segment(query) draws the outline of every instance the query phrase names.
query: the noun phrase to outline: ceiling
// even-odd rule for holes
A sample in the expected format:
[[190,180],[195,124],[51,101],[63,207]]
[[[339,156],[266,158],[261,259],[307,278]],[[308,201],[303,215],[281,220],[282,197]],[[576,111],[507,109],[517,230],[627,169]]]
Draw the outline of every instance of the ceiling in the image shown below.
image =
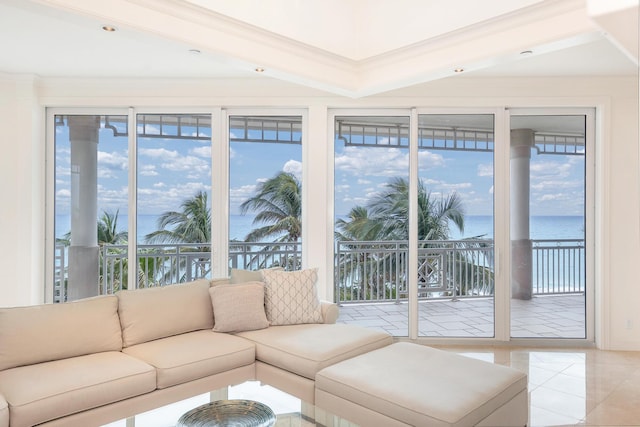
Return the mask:
[[[638,0],[421,0],[30,0],[0,0],[0,73],[37,75],[43,77],[243,78],[275,78],[351,97],[361,97],[443,78],[531,76],[630,76],[638,74]],[[115,26],[118,30],[110,33],[101,29],[105,25]]]

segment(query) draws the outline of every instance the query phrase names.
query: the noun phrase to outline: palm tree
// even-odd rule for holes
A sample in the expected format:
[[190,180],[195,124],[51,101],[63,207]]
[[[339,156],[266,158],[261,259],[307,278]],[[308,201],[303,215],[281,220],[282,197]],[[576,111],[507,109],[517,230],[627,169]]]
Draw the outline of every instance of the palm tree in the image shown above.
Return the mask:
[[[264,246],[260,251],[271,255],[265,257],[255,256],[249,260],[249,265],[253,265],[258,268],[264,268],[272,266],[281,266],[291,271],[299,268],[299,260],[297,243],[301,237],[302,226],[301,219],[301,183],[292,173],[280,172],[271,178],[261,183],[258,187],[255,195],[248,199],[240,205],[241,214],[245,214],[250,211],[257,213],[252,223],[258,227],[245,236],[245,241],[252,242],[257,242],[269,239],[276,244]],[[276,252],[281,251],[283,246],[285,254],[281,256],[276,255]]]
[[113,287],[109,290],[103,288],[103,292],[111,291],[115,292],[122,289],[127,289],[127,257],[126,259],[127,248],[121,246],[126,244],[128,240],[128,232],[124,231],[118,231],[119,209],[114,213],[104,211],[98,221],[97,226],[97,238],[100,249],[99,272],[99,278],[100,284],[104,287],[108,282]]
[[245,237],[245,241],[258,241],[268,238],[276,237],[277,242],[297,242],[301,235],[302,226],[301,221],[301,183],[292,173],[280,172],[273,177],[259,184],[255,195],[248,199],[240,205],[241,214],[245,214],[250,211],[258,212],[252,223],[260,227],[253,230]]
[[350,211],[348,215],[349,220],[339,219],[336,222],[336,227],[339,231],[335,232],[336,239],[342,241],[366,241],[377,240],[381,234],[382,224],[370,217],[370,212],[366,207],[360,206],[355,206]]
[[[361,248],[368,250],[355,258],[350,254],[340,261],[340,283],[350,283],[357,293],[365,297],[373,293],[380,294],[371,297],[388,299],[395,297],[390,290],[395,288],[398,277],[393,272],[401,274],[404,268],[397,264],[405,261],[395,256],[395,250],[390,249],[386,241],[395,241],[399,248],[408,239],[409,185],[405,179],[397,177],[390,180],[383,191],[368,201],[365,207],[357,206],[350,211],[348,220],[340,219],[336,222],[336,238],[344,247]],[[469,248],[477,246],[477,243],[459,243],[445,260],[429,255],[429,248],[438,248],[437,252],[442,252],[443,241],[450,239],[450,224],[456,226],[460,231],[464,231],[464,211],[461,199],[456,192],[439,199],[433,197],[421,180],[418,184],[418,238],[420,242],[420,251],[426,253],[419,269],[420,277],[425,281],[455,266],[456,278],[448,277],[444,280],[458,282],[463,279],[464,284],[452,282],[451,286],[469,289],[467,282],[474,281],[477,274],[490,274],[484,266],[480,266],[468,259]],[[348,241],[359,242],[376,242],[364,248],[361,243],[349,245]],[[381,250],[376,252],[378,246]]]
[[[168,211],[161,214],[157,220],[157,224],[158,230],[150,233],[145,236],[145,241],[152,244],[157,243],[203,243],[210,244],[211,240],[211,214],[207,199],[207,193],[203,191],[199,191],[195,196],[182,202],[181,205],[181,211]],[[208,250],[207,246],[198,249]]]
[[[386,185],[384,190],[367,203],[367,207],[371,220],[378,223],[377,227],[380,231],[377,240],[408,240],[409,184],[404,178],[397,177],[392,179]],[[460,231],[464,231],[464,211],[460,197],[455,193],[436,201],[426,189],[424,183],[421,179],[418,184],[418,237],[419,241],[430,240],[447,240],[450,234],[449,223],[453,223]],[[364,224],[366,227],[373,228],[373,226]]]
[[[128,240],[128,232],[124,231],[117,231],[118,227],[119,209],[114,214],[107,211],[103,211],[102,216],[98,219],[97,226],[97,240],[99,246],[125,244]],[[57,238],[55,243],[63,244],[66,246],[70,246],[71,236],[71,231],[69,231],[61,238]]]
[[[354,299],[368,299],[372,296],[367,294],[367,283],[371,278],[369,272],[376,270],[379,263],[379,258],[373,254],[376,249],[385,245],[377,243],[367,244],[363,242],[376,242],[381,234],[383,224],[370,216],[370,212],[365,206],[355,206],[350,210],[347,220],[339,218],[336,222],[336,228],[341,231],[335,231],[336,240],[340,242],[338,263],[339,267],[339,283],[349,283],[349,286],[339,286],[339,301]],[[346,253],[341,252],[342,248],[346,249]],[[350,244],[347,242],[355,242]]]
[[108,245],[114,245],[126,243],[128,239],[128,233],[125,231],[117,231],[117,226],[119,213],[118,209],[115,214],[104,211],[97,224],[98,242],[99,246]]
[[[180,211],[168,211],[161,214],[157,220],[157,230],[145,236],[145,242],[152,244],[164,243],[173,244],[185,243],[197,246],[190,251],[209,253],[211,240],[211,212],[207,200],[207,193],[203,191],[198,191],[195,196],[182,202]],[[186,258],[181,257],[179,261],[174,262],[170,272],[185,271],[176,277],[170,273],[164,276],[163,281],[172,280],[187,281],[186,268],[191,267],[186,264]],[[146,259],[144,273],[139,279],[151,284],[155,275],[155,270],[161,270],[164,264],[157,261],[151,261]],[[196,260],[197,266],[197,276],[204,277],[208,272],[206,265],[210,265],[210,257],[202,257]],[[200,246],[197,244],[205,244]]]

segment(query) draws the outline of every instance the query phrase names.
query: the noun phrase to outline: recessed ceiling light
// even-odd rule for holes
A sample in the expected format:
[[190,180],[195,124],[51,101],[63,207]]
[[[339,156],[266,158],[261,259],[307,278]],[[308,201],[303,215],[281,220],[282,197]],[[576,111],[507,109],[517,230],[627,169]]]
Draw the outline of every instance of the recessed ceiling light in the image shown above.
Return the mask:
[[202,52],[198,49],[190,49],[187,51],[191,54],[196,55],[198,55]]
[[113,26],[109,25],[104,25],[101,27],[103,31],[109,32],[113,32],[117,31],[117,28]]
[[526,50],[519,53],[522,55],[530,55],[534,52],[531,50]]
[[457,68],[453,70],[455,71],[453,72],[458,73],[462,73],[464,70],[464,68]]
[[255,71],[259,73],[262,73],[266,70],[262,67],[257,67],[256,66]]

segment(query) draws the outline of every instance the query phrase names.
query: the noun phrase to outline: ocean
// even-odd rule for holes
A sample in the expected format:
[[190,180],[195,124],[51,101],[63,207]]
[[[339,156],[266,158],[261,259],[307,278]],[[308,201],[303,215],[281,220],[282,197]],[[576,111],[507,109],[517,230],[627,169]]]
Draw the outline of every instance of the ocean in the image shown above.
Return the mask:
[[[530,226],[531,239],[584,239],[584,217],[580,216],[532,216]],[[452,239],[480,236],[487,238],[493,238],[493,216],[478,216],[470,215],[465,217],[465,228],[464,233],[459,233],[455,227],[451,227]],[[254,217],[250,215],[230,215],[230,239],[243,240],[253,227],[252,223]],[[138,215],[138,242],[144,242],[144,236],[156,230],[157,215]],[[70,215],[56,215],[55,237],[61,237],[70,230]],[[126,230],[127,215],[120,215],[118,219],[119,230]]]

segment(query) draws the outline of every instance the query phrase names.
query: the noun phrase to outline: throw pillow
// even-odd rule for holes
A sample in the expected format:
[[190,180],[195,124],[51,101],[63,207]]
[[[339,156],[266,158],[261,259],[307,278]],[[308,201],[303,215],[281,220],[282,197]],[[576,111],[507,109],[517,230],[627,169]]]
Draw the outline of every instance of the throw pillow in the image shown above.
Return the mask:
[[212,287],[209,290],[213,307],[213,311],[215,320],[213,331],[218,332],[238,332],[268,328],[269,324],[265,314],[264,303],[264,285],[260,282],[248,282],[241,284],[223,284]]
[[230,283],[235,284],[239,283],[243,283],[253,281],[262,281],[262,272],[266,270],[278,270],[282,271],[284,269],[281,267],[273,267],[269,269],[253,270],[231,269],[230,278]]
[[271,325],[284,325],[310,323],[322,323],[323,319],[316,286],[317,278],[317,268],[290,272],[274,270],[263,270],[262,275],[265,286],[265,309],[267,318]]

